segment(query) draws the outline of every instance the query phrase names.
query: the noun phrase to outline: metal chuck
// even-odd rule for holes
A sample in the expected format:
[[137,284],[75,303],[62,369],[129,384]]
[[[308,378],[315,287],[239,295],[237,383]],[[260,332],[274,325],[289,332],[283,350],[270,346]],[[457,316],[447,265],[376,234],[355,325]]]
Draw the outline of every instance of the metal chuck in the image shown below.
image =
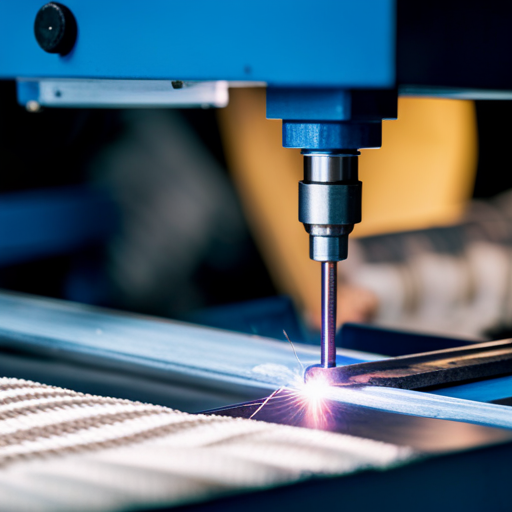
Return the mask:
[[310,258],[322,263],[322,307],[321,366],[332,367],[336,366],[336,349],[335,344],[337,297],[337,262],[347,258],[348,250],[348,236],[355,224],[361,221],[361,201],[362,185],[358,178],[358,152],[346,153],[308,153],[304,155],[304,180],[299,183],[299,217],[310,237]]

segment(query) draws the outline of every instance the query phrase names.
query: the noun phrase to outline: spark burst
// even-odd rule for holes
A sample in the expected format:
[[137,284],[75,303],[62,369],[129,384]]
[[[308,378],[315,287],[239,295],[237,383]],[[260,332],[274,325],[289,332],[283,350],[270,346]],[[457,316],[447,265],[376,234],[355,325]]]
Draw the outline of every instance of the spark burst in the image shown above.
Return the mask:
[[271,407],[273,411],[286,423],[318,429],[326,429],[332,422],[333,418],[331,413],[329,400],[327,400],[329,385],[323,378],[309,379],[307,383],[298,377],[296,381],[289,387],[283,387],[276,390],[263,401],[255,412],[249,417],[253,418],[266,407]]
[[314,379],[309,379],[307,382],[301,381],[297,383],[295,389],[291,389],[294,400],[294,405],[303,415],[303,420],[305,425],[314,428],[326,428],[331,422],[332,418],[328,396],[329,385],[325,379],[319,377]]
[[[328,400],[326,399],[329,385],[323,377],[318,376],[305,382],[303,376],[297,378],[289,386],[279,388],[272,393],[258,405],[257,409],[252,413],[249,419],[252,419],[266,407],[270,405],[274,411],[278,413],[282,419],[286,419],[292,422],[289,424],[301,424],[307,427],[319,429],[326,429],[331,423],[333,419]],[[282,332],[290,344],[296,359],[304,373],[306,368],[300,360],[293,344],[285,330]]]

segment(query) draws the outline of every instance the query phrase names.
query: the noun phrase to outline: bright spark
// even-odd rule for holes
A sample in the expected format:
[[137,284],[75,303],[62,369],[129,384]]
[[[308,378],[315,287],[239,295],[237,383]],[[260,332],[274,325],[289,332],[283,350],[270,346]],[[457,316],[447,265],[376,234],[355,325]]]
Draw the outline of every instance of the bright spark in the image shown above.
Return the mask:
[[249,418],[250,419],[252,419],[270,400],[280,392],[283,388],[278,388],[280,389],[275,390],[272,394],[268,396],[258,408]]
[[321,376],[301,383],[297,390],[297,400],[304,411],[305,421],[313,427],[325,427],[329,423],[330,417],[329,404],[326,398],[328,393],[329,385],[326,380],[322,379]]
[[331,422],[332,416],[327,398],[328,394],[329,384],[320,377],[305,382],[298,378],[291,386],[284,388],[280,388],[272,393],[258,408],[251,416],[253,419],[263,408],[271,406],[282,418],[287,417],[291,424],[301,424],[304,426],[312,428],[326,428]]
[[320,375],[305,382],[302,376],[297,375],[296,379],[287,386],[277,389],[259,404],[256,410],[251,414],[250,418],[258,419],[259,413],[270,407],[279,418],[286,419],[289,424],[319,429],[326,429],[334,421],[333,412],[330,408],[329,394],[331,389],[327,380]]

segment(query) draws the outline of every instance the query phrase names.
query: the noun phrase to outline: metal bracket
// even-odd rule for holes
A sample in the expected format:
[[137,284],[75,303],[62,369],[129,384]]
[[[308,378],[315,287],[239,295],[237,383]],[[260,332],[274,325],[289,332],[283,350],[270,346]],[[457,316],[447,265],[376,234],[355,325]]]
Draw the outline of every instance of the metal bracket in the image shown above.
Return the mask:
[[18,103],[28,106],[33,103],[43,106],[50,107],[100,108],[145,107],[176,107],[180,108],[193,107],[225,107],[228,103],[228,82],[224,81],[200,82],[178,82],[181,86],[177,89],[177,81],[165,80],[112,80],[90,79],[50,79],[17,80]]

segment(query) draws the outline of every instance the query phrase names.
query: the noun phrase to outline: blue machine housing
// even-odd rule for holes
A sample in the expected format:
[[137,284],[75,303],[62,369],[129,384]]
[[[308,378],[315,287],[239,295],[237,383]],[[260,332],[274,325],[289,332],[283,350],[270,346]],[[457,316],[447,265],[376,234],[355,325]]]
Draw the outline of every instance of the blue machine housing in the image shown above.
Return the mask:
[[74,14],[78,27],[78,36],[73,49],[65,57],[46,53],[37,44],[33,30],[35,16],[45,2],[40,0],[0,2],[0,38],[3,50],[0,55],[0,78],[89,78],[262,81],[272,85],[313,86],[352,88],[389,88],[395,85],[395,2],[391,0],[317,0],[313,2],[306,0],[187,0],[147,0],[143,2],[120,0],[67,0],[63,2]]
[[[253,0],[241,2],[237,0],[196,0],[184,2],[172,0],[151,0],[139,2],[88,0],[66,0],[65,5],[72,11],[78,27],[76,42],[68,55],[48,54],[39,46],[34,35],[34,18],[44,3],[39,0],[26,0],[0,4],[0,40],[4,39],[3,47],[11,50],[0,54],[0,78],[43,78],[130,79],[200,81],[218,80],[264,82],[269,86],[269,117],[302,122],[283,125],[283,146],[317,150],[342,148],[381,147],[380,111],[366,112],[365,123],[352,126],[354,119],[353,94],[348,89],[394,89],[396,79],[395,53],[396,9],[394,0],[318,0],[313,2],[306,0]],[[38,101],[37,83],[20,82],[18,88],[19,102]],[[313,116],[315,121],[337,121],[319,125],[303,124]],[[272,93],[273,87],[281,88]]]
[[382,90],[349,90],[337,88],[289,88],[269,87],[267,91],[267,118],[283,119],[283,147],[300,148],[308,152],[328,152],[340,150],[356,150],[360,148],[377,148],[381,146],[381,119],[395,119],[397,115],[397,93],[396,89]]

